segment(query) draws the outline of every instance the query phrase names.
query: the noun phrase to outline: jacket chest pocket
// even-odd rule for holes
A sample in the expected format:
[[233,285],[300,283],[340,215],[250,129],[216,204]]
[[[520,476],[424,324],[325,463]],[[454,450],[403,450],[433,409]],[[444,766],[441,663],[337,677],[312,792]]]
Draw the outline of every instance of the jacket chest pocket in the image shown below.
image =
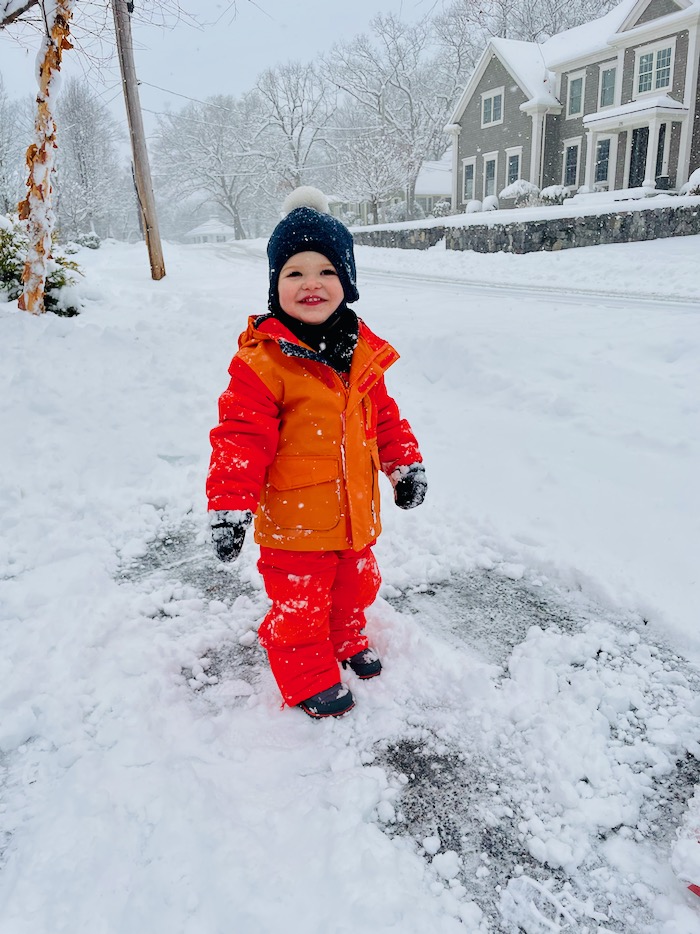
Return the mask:
[[278,455],[269,469],[262,508],[270,520],[281,529],[301,531],[328,531],[336,527],[340,520],[340,461],[335,455],[313,457],[300,455]]

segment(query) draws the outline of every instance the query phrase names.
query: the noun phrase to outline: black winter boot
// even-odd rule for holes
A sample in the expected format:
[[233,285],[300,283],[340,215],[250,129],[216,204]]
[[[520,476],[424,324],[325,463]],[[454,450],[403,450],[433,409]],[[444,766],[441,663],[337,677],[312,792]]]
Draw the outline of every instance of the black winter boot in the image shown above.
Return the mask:
[[340,682],[319,693],[308,698],[297,705],[312,718],[319,719],[331,716],[339,717],[348,712],[354,707],[354,699],[350,689]]
[[380,660],[375,650],[371,648],[367,648],[345,660],[342,663],[344,668],[350,667],[360,679],[369,679],[377,676],[381,673],[382,665]]

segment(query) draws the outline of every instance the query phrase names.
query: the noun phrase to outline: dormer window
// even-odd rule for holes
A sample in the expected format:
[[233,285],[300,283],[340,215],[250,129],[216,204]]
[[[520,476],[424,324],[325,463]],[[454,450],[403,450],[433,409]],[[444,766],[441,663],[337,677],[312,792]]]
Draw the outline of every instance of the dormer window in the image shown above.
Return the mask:
[[672,84],[674,44],[668,44],[668,42],[652,47],[645,46],[637,51],[635,87],[637,95],[669,90]]
[[503,123],[503,98],[504,88],[500,88],[482,94],[481,126],[484,127],[492,126]]

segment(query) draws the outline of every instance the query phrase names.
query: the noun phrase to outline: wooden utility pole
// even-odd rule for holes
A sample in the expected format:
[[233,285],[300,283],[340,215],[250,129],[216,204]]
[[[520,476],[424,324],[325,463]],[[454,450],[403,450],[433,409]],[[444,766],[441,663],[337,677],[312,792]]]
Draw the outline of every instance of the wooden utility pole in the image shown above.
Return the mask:
[[145,139],[133,53],[130,13],[134,5],[128,0],[111,0],[115,24],[117,46],[132,147],[135,183],[142,216],[153,279],[158,280],[165,276],[165,268],[159,231],[151,176]]

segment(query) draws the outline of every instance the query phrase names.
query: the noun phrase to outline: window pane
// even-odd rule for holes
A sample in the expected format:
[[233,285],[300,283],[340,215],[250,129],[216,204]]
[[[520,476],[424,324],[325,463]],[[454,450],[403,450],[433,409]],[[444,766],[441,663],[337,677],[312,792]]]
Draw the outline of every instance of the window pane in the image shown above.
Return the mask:
[[500,121],[502,116],[502,97],[500,94],[493,97],[493,114],[492,118],[493,122]]
[[519,179],[520,171],[520,155],[511,155],[508,159],[508,174],[507,183],[512,184]]
[[570,82],[569,93],[569,114],[579,114],[582,110],[583,77],[574,79]]
[[474,196],[474,164],[468,164],[464,166],[464,181],[463,190],[464,196],[463,200],[466,201],[472,200]]
[[483,101],[483,124],[492,123],[492,106],[493,98],[485,98]]
[[657,52],[656,65],[656,88],[668,87],[670,83],[671,65],[671,48],[666,48]]
[[578,145],[566,147],[564,185],[569,186],[574,186],[576,182],[578,159]]
[[600,107],[611,106],[614,102],[615,88],[616,68],[611,68],[603,71],[601,79],[601,92]]
[[490,160],[485,163],[485,196],[495,195],[495,176],[496,164],[495,160]]
[[647,53],[640,56],[639,62],[638,93],[642,93],[652,89],[652,81],[653,63],[654,57],[653,53]]
[[598,142],[596,154],[595,175],[594,182],[604,182],[608,181],[610,149],[610,139],[605,139]]

